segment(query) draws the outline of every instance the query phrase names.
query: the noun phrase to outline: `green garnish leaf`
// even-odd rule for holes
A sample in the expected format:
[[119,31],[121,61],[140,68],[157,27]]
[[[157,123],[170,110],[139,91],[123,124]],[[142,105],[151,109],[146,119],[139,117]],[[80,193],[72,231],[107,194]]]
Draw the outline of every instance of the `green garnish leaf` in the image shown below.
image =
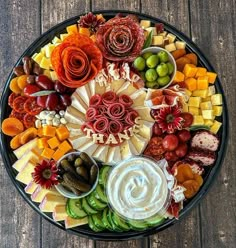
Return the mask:
[[153,31],[151,31],[148,36],[146,40],[145,41],[144,46],[143,44],[143,49],[150,47],[151,43],[152,43]]
[[202,129],[206,130],[210,130],[210,127],[205,125],[194,125],[190,127],[189,130],[192,131],[202,130]]
[[50,95],[52,93],[57,92],[54,90],[42,90],[44,91],[39,91],[32,94],[29,96],[35,97],[39,96],[43,96]]

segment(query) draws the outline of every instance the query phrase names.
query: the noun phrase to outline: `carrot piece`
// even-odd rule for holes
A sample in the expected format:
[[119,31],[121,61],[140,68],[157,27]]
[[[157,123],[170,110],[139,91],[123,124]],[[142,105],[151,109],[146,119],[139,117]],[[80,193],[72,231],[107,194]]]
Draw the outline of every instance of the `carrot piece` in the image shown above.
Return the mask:
[[19,77],[16,77],[12,79],[10,83],[10,86],[9,86],[11,90],[12,91],[17,94],[20,94],[22,91],[19,87],[17,82],[18,78]]
[[186,50],[184,49],[178,49],[172,52],[171,53],[175,60],[176,60],[181,57],[185,55],[186,54]]
[[58,127],[56,130],[56,134],[59,140],[62,141],[68,138],[69,138],[70,133],[69,132],[67,128],[68,127],[62,126]]
[[183,56],[189,59],[190,59],[191,63],[195,65],[196,67],[198,63],[198,59],[196,54],[194,53],[190,53]]
[[21,134],[22,133],[18,134],[12,138],[10,142],[10,146],[13,150],[16,149],[21,146],[20,139]]
[[11,118],[6,118],[2,123],[2,132],[7,135],[12,137],[18,134],[19,134],[24,131],[24,127],[22,122],[16,118],[10,117]]
[[197,72],[195,76],[196,78],[200,76],[206,76],[207,70],[206,68],[200,67],[196,67],[198,68]]
[[53,158],[56,162],[57,161],[65,154],[65,152],[59,149],[58,148],[52,156],[52,160]]
[[21,134],[20,138],[20,142],[22,145],[25,144],[36,137],[37,135],[37,129],[33,127],[27,129]]
[[177,70],[181,72],[183,72],[184,67],[186,64],[190,64],[191,62],[191,60],[184,56],[176,60]]
[[177,168],[177,174],[176,176],[177,182],[182,183],[187,180],[192,179],[194,178],[193,173],[191,167],[187,164],[180,164]]
[[174,82],[178,82],[176,83],[184,81],[185,77],[185,76],[182,72],[178,71],[177,70],[173,81]]
[[27,82],[28,75],[22,75],[18,77],[17,82],[18,86],[22,91],[28,83]]
[[197,80],[194,78],[187,78],[185,81],[186,88],[190,91],[193,91],[197,89]]
[[206,76],[200,76],[202,77],[198,77],[197,80],[197,89],[200,90],[208,89],[208,77]]
[[214,84],[217,76],[217,74],[212,72],[208,72],[207,71],[206,76],[208,76],[208,82],[212,84]]
[[58,139],[56,138],[58,137],[53,136],[55,137],[50,138],[47,142],[51,149],[54,149],[60,145],[60,143]]
[[192,197],[197,193],[200,187],[200,186],[197,181],[193,180],[188,180],[184,182],[183,181],[183,185],[182,183],[183,187],[187,190],[183,192],[185,193],[184,194],[187,199],[191,198]]
[[90,37],[90,30],[88,28],[80,27],[79,28],[79,33],[84,35]]
[[183,72],[186,78],[193,77],[195,77],[197,71],[197,67],[195,65],[191,64],[186,64],[184,67]]

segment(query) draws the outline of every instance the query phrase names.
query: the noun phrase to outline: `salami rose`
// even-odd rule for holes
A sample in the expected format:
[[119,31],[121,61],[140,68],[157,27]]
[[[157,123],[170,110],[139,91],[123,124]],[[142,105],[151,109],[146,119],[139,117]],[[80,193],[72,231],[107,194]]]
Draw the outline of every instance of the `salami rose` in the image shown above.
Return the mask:
[[117,97],[116,93],[112,91],[107,91],[109,92],[105,92],[102,96],[102,100],[103,104],[108,105],[112,104],[112,103],[116,102],[117,98]]
[[125,120],[125,122],[131,125],[133,125],[135,123],[135,119],[139,116],[137,112],[134,110],[129,111],[126,115]]
[[119,97],[119,102],[125,106],[125,107],[129,107],[133,104],[133,100],[127,95],[122,95],[120,96]]
[[132,18],[128,16],[124,17],[116,16],[108,21],[103,25],[100,26],[96,34],[97,44],[101,51],[103,55],[107,60],[132,62],[140,53],[144,43],[145,38],[144,37],[144,31],[136,21]]
[[91,97],[89,102],[90,106],[94,106],[93,107],[100,105],[102,102],[102,98],[100,94],[96,94]]
[[110,118],[115,119],[120,119],[124,116],[125,110],[125,109],[124,105],[123,105],[119,103],[115,103],[111,104],[108,108],[108,111],[107,112],[110,117]]
[[96,117],[98,113],[98,110],[93,107],[90,107],[87,109],[86,116],[87,121],[91,121],[95,120]]
[[123,126],[121,122],[117,120],[112,120],[111,122],[110,120],[109,127],[109,133],[116,134],[117,134],[123,131]]
[[81,86],[85,84],[89,81],[93,79],[102,68],[102,54],[98,48],[90,38],[85,36],[81,34],[72,34],[66,38],[63,42],[54,49],[51,56],[51,62],[60,82],[66,86],[72,88],[76,88]]
[[94,130],[98,133],[104,133],[106,132],[109,125],[109,120],[105,117],[101,117],[99,118],[98,118],[95,122],[93,126]]

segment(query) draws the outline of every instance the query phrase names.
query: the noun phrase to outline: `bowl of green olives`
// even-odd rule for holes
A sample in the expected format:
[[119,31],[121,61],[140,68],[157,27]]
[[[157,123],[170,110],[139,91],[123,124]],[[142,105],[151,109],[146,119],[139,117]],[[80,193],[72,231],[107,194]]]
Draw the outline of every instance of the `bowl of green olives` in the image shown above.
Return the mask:
[[150,47],[143,50],[142,49],[141,55],[136,58],[133,64],[133,65],[139,72],[142,78],[145,82],[145,88],[160,89],[167,88],[172,82],[175,76],[176,72],[177,69],[175,60],[171,54],[171,53],[164,49],[160,47]]
[[57,163],[59,184],[55,185],[57,191],[67,198],[76,199],[84,197],[90,194],[96,187],[98,182],[99,168],[95,160],[90,156],[86,153],[78,151],[74,151],[64,155]]

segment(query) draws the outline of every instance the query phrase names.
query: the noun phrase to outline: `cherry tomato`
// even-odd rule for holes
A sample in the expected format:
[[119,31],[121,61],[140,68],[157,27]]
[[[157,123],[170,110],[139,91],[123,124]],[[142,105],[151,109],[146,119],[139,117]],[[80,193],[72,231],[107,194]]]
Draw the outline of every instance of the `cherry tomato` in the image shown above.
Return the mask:
[[165,136],[162,142],[162,144],[165,150],[168,151],[172,151],[176,149],[178,145],[179,141],[177,136],[173,134],[169,134]]
[[46,108],[46,103],[48,96],[47,95],[45,96],[38,96],[37,99],[37,103],[40,107],[45,108]]
[[177,135],[180,141],[185,142],[187,142],[189,139],[190,141],[191,135],[190,131],[189,131],[185,129],[181,130],[177,133]]
[[57,94],[56,93],[52,93],[49,95],[48,96],[45,104],[47,109],[50,110],[54,110],[57,106],[59,102],[59,98]]
[[24,103],[26,102],[28,98],[25,96],[18,96],[18,97],[14,99],[13,104],[13,109],[18,112],[21,113],[25,113],[24,107]]
[[33,84],[28,84],[23,90],[25,96],[31,97],[31,94],[35,93],[39,91],[40,91],[40,89],[37,85]]
[[34,127],[35,126],[35,122],[36,118],[34,115],[31,115],[27,113],[24,115],[23,122],[26,128]]
[[32,115],[36,115],[40,113],[43,109],[42,107],[38,106],[36,98],[27,98],[29,99],[25,102],[24,107],[25,111],[30,114]]
[[155,122],[152,129],[153,133],[153,135],[160,136],[163,134],[162,130],[159,126],[157,122]]
[[8,98],[8,104],[12,109],[13,107],[13,103],[14,99],[16,99],[19,95],[13,92],[12,92]]
[[187,112],[184,112],[179,115],[184,119],[184,121],[182,125],[183,128],[187,128],[187,127],[191,126],[191,125],[193,122],[193,115]]
[[187,154],[188,148],[187,144],[185,143],[180,143],[176,149],[175,152],[176,155],[181,158],[185,156]]
[[45,75],[42,74],[40,75],[35,78],[35,82],[37,85],[38,86],[42,89],[45,90],[53,90],[54,88],[54,83]]
[[178,160],[179,158],[174,151],[168,151],[166,152],[165,152],[164,156],[167,161],[171,161],[174,162]]

